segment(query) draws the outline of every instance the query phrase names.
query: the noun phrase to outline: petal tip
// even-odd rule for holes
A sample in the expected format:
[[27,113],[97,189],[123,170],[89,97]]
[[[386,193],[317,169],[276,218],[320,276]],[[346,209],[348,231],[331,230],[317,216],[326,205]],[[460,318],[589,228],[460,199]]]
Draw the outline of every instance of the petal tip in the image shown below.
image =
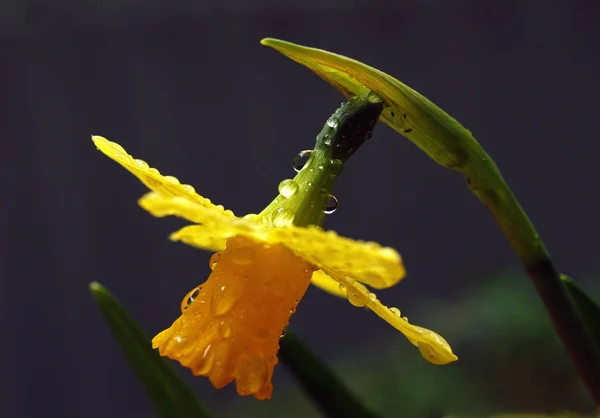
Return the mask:
[[261,44],[265,46],[274,47],[274,45],[282,41],[279,40],[274,38],[266,37],[268,38],[263,38],[260,42]]

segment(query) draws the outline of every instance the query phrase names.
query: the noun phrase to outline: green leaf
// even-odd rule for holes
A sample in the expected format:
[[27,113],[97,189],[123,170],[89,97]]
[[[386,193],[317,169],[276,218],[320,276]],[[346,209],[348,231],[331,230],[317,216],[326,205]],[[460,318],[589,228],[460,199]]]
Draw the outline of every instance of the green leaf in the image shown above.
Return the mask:
[[303,46],[272,38],[266,38],[261,41],[262,45],[270,46],[293,60],[309,68],[348,98],[370,90],[382,98],[387,106],[379,119],[413,142],[438,163],[451,168],[462,166],[465,160],[469,158],[468,154],[477,155],[483,151],[470,132],[454,119],[422,95],[386,73],[353,59],[327,51]]
[[301,340],[288,330],[285,336],[280,341],[280,357],[306,392],[318,405],[327,417],[364,418],[373,418],[377,416],[371,412],[355,397],[326,364],[319,359]]
[[156,350],[152,349],[150,340],[137,323],[111,294],[107,289],[97,282],[92,282],[90,286],[90,290],[109,326],[140,381],[141,381],[160,415],[165,418],[198,418],[209,417],[207,411],[168,360],[160,356]]
[[600,347],[600,307],[572,278],[564,274],[561,274],[561,280],[565,285],[572,299],[580,314],[583,321],[586,325],[599,349]]

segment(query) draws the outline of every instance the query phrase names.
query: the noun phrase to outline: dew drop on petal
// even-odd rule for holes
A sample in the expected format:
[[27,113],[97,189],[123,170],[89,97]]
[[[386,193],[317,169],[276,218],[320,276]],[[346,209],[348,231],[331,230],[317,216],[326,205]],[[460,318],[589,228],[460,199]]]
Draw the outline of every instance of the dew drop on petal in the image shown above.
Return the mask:
[[184,191],[190,194],[196,193],[195,192],[195,190],[193,186],[189,185],[184,185],[182,186],[184,190]]
[[142,168],[144,169],[148,169],[149,167],[149,166],[145,161],[138,159],[136,159],[135,162],[137,166]]
[[336,197],[332,195],[330,195],[327,202],[325,209],[325,214],[331,214],[335,212],[337,210],[339,203]]
[[293,167],[296,172],[298,172],[302,170],[305,166],[313,152],[312,150],[304,150],[302,151],[301,151],[294,157],[293,162]]
[[346,287],[344,284],[339,284],[339,290],[343,292],[345,292],[347,288]]
[[287,180],[284,180],[279,184],[278,189],[279,193],[285,198],[289,198],[290,197],[297,192],[298,188],[299,188],[297,183],[293,180],[289,179],[285,179]]
[[224,320],[220,322],[219,329],[220,335],[224,338],[229,338],[232,334],[232,328],[231,324],[227,321]]
[[236,291],[240,290],[235,288],[230,290],[230,286],[224,286],[217,287],[213,289],[211,297],[211,308],[213,316],[219,316],[227,314],[239,300],[239,296]]
[[221,253],[220,252],[216,252],[218,253],[213,254],[211,258],[210,257],[209,265],[212,271],[215,268],[221,257]]
[[376,297],[375,293],[371,293],[370,292],[369,297],[371,300],[372,301],[377,301],[377,297]]
[[255,257],[255,252],[254,248],[247,246],[241,247],[231,252],[231,260],[235,263],[239,265],[246,265],[252,263]]
[[392,313],[397,317],[400,317],[401,315],[401,313],[399,309],[395,307],[390,307],[389,310]]
[[361,295],[358,294],[349,289],[347,292],[347,298],[350,304],[357,307],[361,307],[365,306],[365,304],[364,300]]
[[125,154],[127,154],[125,150],[122,146],[115,142],[109,142],[108,144],[115,150],[118,152]]
[[285,337],[286,333],[286,331],[284,328],[281,333],[279,338],[281,338]]
[[179,185],[180,183],[178,179],[172,176],[164,176],[164,179],[168,182],[175,185]]

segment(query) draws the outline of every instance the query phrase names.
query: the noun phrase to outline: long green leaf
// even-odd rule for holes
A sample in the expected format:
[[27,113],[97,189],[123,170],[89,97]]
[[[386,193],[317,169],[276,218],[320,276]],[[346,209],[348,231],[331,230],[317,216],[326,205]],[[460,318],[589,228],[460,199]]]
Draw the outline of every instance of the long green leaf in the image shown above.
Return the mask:
[[158,354],[151,346],[151,342],[142,329],[106,288],[94,281],[90,286],[90,290],[109,326],[140,381],[141,381],[158,412],[165,418],[199,418],[210,417],[206,409],[193,393],[169,361]]
[[371,412],[355,397],[326,364],[319,359],[301,340],[288,330],[285,336],[280,341],[280,350],[279,354],[283,362],[291,371],[304,390],[319,407],[327,417],[362,418],[373,418],[377,416]]
[[496,165],[468,130],[457,121],[426,98],[390,75],[353,59],[319,49],[307,47],[276,39],[262,39],[261,44],[272,47],[293,60],[307,67],[348,97],[360,94],[368,89],[382,98],[386,106],[381,114],[380,119],[420,148],[439,164],[464,174],[470,189],[489,210],[522,262],[549,314],[554,326],[578,371],[596,402],[600,407],[600,351],[591,339],[556,270],[544,245],[529,218],[506,183]]
[[565,285],[581,316],[597,345],[600,349],[600,306],[570,277],[564,274],[561,274],[561,280]]

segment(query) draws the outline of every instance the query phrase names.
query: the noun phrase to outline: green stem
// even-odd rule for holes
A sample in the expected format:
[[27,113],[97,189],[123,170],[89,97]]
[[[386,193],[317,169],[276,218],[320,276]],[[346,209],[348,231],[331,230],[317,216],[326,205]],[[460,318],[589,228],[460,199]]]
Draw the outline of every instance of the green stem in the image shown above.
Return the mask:
[[294,178],[285,180],[279,186],[280,193],[258,216],[256,220],[266,222],[272,222],[277,226],[292,224],[299,226],[315,225],[322,226],[325,218],[325,210],[336,182],[344,168],[344,164],[370,136],[383,109],[383,101],[369,90],[343,103],[326,122],[318,135],[314,150],[310,151],[310,157]]
[[283,362],[291,371],[304,390],[319,407],[325,416],[335,418],[343,417],[350,418],[373,418],[377,416],[364,407],[324,362],[313,353],[301,340],[288,330],[285,336],[280,341],[280,348],[279,355]]
[[600,353],[591,336],[590,332],[580,318],[545,247],[529,218],[502,177],[494,162],[487,155],[476,164],[470,164],[464,167],[464,172],[471,190],[484,204],[490,211],[520,259],[546,309],[559,336],[578,372],[598,406],[600,406]]

